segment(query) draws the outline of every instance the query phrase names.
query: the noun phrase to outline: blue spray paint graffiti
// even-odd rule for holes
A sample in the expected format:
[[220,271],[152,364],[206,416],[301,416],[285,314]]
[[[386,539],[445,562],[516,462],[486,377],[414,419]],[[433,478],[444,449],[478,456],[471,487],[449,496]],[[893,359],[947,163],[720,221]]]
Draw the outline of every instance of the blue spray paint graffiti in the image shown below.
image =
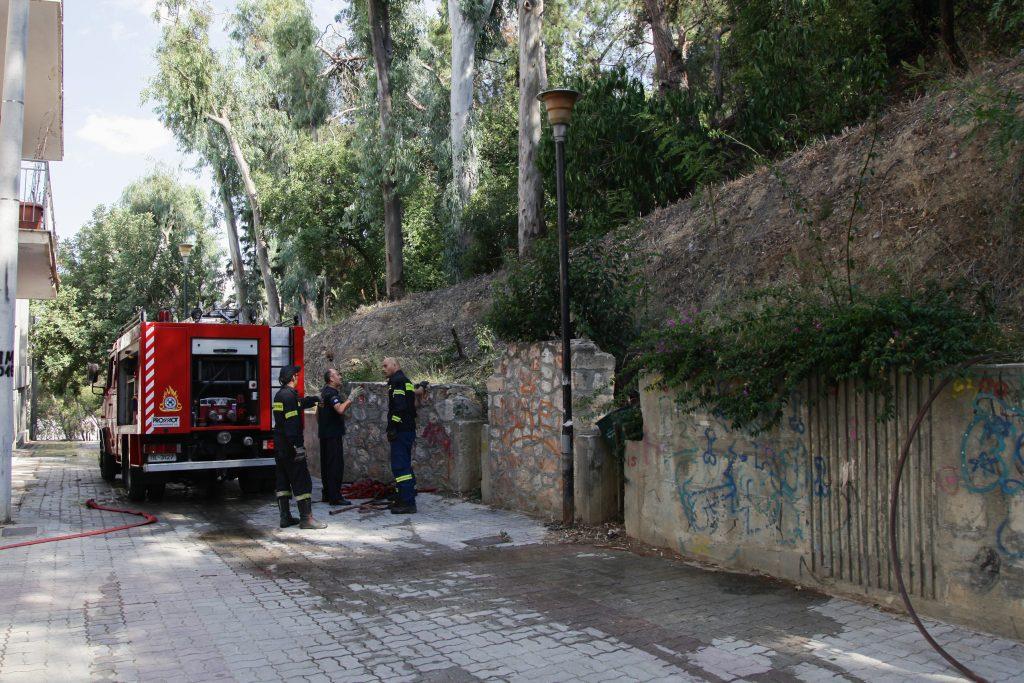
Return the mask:
[[1024,409],[1011,405],[991,394],[978,394],[974,401],[974,417],[964,433],[961,444],[961,474],[965,487],[973,493],[987,493],[997,489],[1007,495],[1014,495],[1024,487],[1024,480],[1015,477],[1024,474],[1024,461],[1021,454],[1021,446],[1024,441],[1024,432],[1019,436],[1016,422],[1024,419]]
[[[982,392],[976,395],[973,405],[973,418],[964,432],[961,443],[960,476],[966,490],[977,494],[1000,493],[1006,496],[1018,495],[1024,488],[1024,459],[1021,454],[1024,440],[1024,413],[1024,409],[1001,398],[997,394]],[[1024,542],[1009,526],[1008,517],[999,524],[996,533],[996,546],[1000,553],[1012,559],[1024,559]]]
[[[708,426],[703,433],[703,449],[699,459],[694,457],[698,449],[688,449],[678,454],[676,461],[676,479],[682,508],[692,531],[704,533],[725,532],[738,528],[745,534],[750,535],[773,530],[781,543],[792,545],[804,538],[804,507],[808,491],[812,496],[827,497],[830,493],[826,464],[821,457],[810,458],[801,439],[792,440],[784,449],[776,442],[748,441],[737,435],[724,450],[714,429]],[[798,435],[803,432],[803,422],[790,419],[790,431]]]

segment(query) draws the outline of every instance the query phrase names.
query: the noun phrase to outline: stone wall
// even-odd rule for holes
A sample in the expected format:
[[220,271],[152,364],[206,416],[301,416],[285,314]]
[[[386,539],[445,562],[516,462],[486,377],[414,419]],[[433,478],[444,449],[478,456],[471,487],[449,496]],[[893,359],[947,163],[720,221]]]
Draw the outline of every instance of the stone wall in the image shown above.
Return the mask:
[[[562,484],[560,445],[563,418],[561,378],[561,344],[556,341],[532,344],[511,344],[498,362],[494,373],[488,381],[488,423],[482,468],[484,501],[502,507],[521,510],[554,519],[562,516]],[[614,357],[601,351],[587,339],[572,342],[572,373],[575,434],[576,508],[577,516],[587,522],[605,521],[618,513],[607,504],[610,490],[615,497],[619,486],[619,467],[612,466],[596,432],[595,422],[606,412],[613,399]]]
[[[472,388],[464,385],[438,385],[429,387],[425,396],[417,403],[417,437],[413,452],[413,461],[418,487],[460,492],[472,492],[480,488],[480,450],[482,422],[482,408]],[[351,481],[367,477],[384,481],[391,481],[389,445],[385,435],[387,408],[387,389],[385,383],[354,383],[349,386],[362,386],[366,392],[349,410],[346,416],[345,457],[345,481]],[[306,413],[305,441],[310,457],[310,470],[319,477],[319,448],[315,410]]]
[[[888,504],[897,458],[912,422],[935,384],[930,380],[894,378],[895,419],[879,422],[883,400],[848,385],[834,386],[813,382],[791,399],[789,411],[777,430],[757,436],[736,432],[713,415],[682,413],[670,394],[643,387],[644,441],[628,444],[626,457],[625,512],[627,532],[636,538],[735,568],[760,571],[839,594],[857,594],[899,607],[888,549]],[[1017,638],[1024,610],[1024,365],[983,368],[944,389],[912,446],[902,480],[897,527],[905,578],[916,607],[922,612]]]

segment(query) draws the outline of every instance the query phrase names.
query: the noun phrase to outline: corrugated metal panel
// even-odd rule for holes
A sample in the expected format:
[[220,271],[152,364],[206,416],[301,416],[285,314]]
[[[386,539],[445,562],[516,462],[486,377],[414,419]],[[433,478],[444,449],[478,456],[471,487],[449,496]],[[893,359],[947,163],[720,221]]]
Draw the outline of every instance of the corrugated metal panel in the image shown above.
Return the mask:
[[[813,496],[810,503],[812,547],[811,568],[820,576],[857,586],[892,591],[895,586],[888,549],[889,495],[899,453],[909,429],[934,383],[929,379],[901,376],[892,378],[895,419],[879,422],[878,417],[884,409],[883,399],[850,382],[833,387],[817,379],[808,384],[808,438],[814,489],[828,489],[829,496]],[[915,595],[935,600],[936,594],[934,545],[935,525],[931,416],[927,417],[913,443],[901,485],[900,507],[898,513],[898,540],[908,588]]]

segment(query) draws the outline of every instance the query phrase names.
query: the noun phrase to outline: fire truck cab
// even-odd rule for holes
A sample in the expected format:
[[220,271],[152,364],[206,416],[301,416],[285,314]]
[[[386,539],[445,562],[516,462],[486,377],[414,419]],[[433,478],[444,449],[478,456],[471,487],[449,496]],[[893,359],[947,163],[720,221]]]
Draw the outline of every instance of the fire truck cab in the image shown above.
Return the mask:
[[[182,481],[210,484],[237,477],[244,493],[272,492],[274,484],[274,451],[271,404],[279,368],[291,364],[303,365],[303,328],[228,323],[229,318],[200,318],[198,322],[171,322],[169,314],[161,312],[157,321],[146,321],[144,314],[124,328],[112,346],[105,370],[99,461],[102,478],[111,482],[120,474],[131,501],[160,500],[169,481]],[[93,366],[94,382],[102,379],[104,369]]]

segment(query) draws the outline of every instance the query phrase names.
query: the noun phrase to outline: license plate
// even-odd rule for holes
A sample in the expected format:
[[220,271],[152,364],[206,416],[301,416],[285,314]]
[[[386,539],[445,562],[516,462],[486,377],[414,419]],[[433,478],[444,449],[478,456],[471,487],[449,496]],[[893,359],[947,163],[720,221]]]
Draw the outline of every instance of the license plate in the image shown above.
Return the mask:
[[176,454],[149,454],[148,457],[148,462],[153,463],[176,462]]

